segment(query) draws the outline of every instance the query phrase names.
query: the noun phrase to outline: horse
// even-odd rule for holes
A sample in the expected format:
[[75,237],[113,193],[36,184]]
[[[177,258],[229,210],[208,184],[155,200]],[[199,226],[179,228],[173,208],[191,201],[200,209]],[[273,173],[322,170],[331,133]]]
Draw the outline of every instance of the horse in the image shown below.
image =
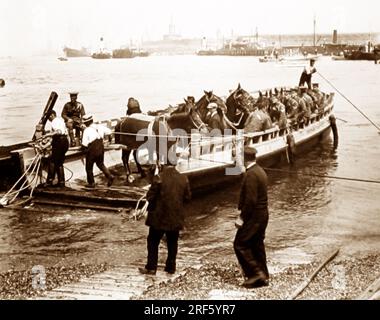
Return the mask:
[[[125,168],[128,177],[131,173],[129,162],[129,157],[132,150],[134,151],[134,156],[138,171],[142,177],[146,176],[137,159],[137,149],[145,144],[149,144],[148,136],[155,136],[153,150],[148,146],[149,153],[154,152],[166,163],[168,156],[168,150],[177,142],[167,138],[171,137],[171,132],[176,129],[181,129],[188,134],[195,129],[202,133],[207,133],[208,131],[206,126],[202,121],[199,115],[191,105],[188,112],[180,113],[165,117],[155,117],[144,115],[133,115],[124,119],[117,124],[115,128],[115,142],[126,146],[126,150],[123,150],[122,157],[123,164]],[[157,148],[164,145],[168,147],[162,152],[158,152]],[[140,134],[140,139],[137,138]]]
[[256,101],[248,92],[241,88],[241,85],[239,84],[237,89],[230,94],[226,101],[227,111],[226,116],[228,120],[232,122],[233,127],[237,129],[243,129],[249,116],[250,116],[250,112],[254,111],[254,106]]
[[185,113],[190,113],[192,108],[193,110],[195,106],[195,98],[191,96],[188,96],[186,100],[186,98],[184,98],[184,103],[182,103],[178,104],[176,108],[170,112],[170,115]]
[[183,113],[189,113],[191,108],[195,106],[195,101],[194,97],[190,96],[188,96],[188,97],[184,99],[184,103],[181,103],[176,106],[169,105],[169,107],[168,108],[154,111],[148,111],[148,115],[153,116],[163,116],[176,114]]

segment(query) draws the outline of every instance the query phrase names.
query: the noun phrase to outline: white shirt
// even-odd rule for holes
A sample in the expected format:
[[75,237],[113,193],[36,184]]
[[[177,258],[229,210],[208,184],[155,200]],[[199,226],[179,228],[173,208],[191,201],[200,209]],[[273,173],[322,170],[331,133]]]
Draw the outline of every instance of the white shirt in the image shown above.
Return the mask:
[[108,135],[112,133],[112,130],[102,125],[98,124],[92,124],[84,130],[82,140],[82,145],[86,147],[88,147],[89,144],[98,139],[104,139],[105,135]]
[[308,66],[306,66],[304,70],[305,70],[305,72],[309,75],[315,72],[316,72],[316,68],[313,66],[314,67]]
[[56,119],[55,117],[51,123],[51,128],[53,132],[58,132],[56,133],[67,135],[67,129],[64,121],[62,118],[56,117]]

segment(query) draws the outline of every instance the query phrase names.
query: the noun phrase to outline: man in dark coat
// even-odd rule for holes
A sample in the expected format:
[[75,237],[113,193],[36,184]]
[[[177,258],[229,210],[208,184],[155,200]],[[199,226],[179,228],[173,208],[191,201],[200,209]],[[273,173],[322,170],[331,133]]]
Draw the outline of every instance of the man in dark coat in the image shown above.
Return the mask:
[[184,201],[190,200],[191,194],[189,183],[187,177],[180,174],[172,164],[165,165],[159,176],[155,176],[151,186],[147,194],[147,199],[149,203],[148,208],[148,213],[146,225],[150,227],[147,242],[148,256],[145,268],[139,268],[139,273],[152,275],[156,274],[158,258],[158,250],[159,244],[164,234],[166,235],[168,253],[166,262],[165,271],[170,274],[174,274],[176,270],[176,259],[178,248],[179,231],[183,229],[185,217],[183,206]]
[[216,103],[212,102],[207,106],[208,112],[206,116],[205,122],[208,126],[210,130],[210,131],[214,130],[214,135],[223,135],[223,129],[224,131],[223,124],[223,120],[220,115],[218,111],[218,106]]
[[268,210],[267,187],[267,176],[264,170],[260,166],[255,163],[256,159],[256,150],[253,148],[245,148],[245,161],[247,167],[247,160],[251,160],[251,168],[245,173],[241,189],[239,204],[239,210],[241,210],[241,214],[236,224],[238,230],[234,242],[234,250],[246,278],[242,285],[247,288],[254,288],[268,285],[269,275],[266,262],[266,255],[264,243],[266,227],[267,227],[269,215]]
[[133,114],[136,113],[142,113],[138,100],[137,100],[132,97],[131,96],[128,100],[127,109],[126,115],[128,116]]

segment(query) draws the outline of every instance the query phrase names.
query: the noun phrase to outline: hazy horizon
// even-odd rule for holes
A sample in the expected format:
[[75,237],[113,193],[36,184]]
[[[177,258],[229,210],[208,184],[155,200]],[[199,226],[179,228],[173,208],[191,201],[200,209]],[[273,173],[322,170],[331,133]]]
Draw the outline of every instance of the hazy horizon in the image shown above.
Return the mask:
[[169,23],[173,25],[172,32],[180,34],[184,38],[213,38],[255,34],[257,28],[260,35],[307,35],[313,33],[313,21],[315,16],[317,34],[331,34],[335,28],[339,34],[350,34],[357,33],[367,34],[380,32],[380,20],[378,16],[380,3],[369,0],[362,0],[359,5],[353,1],[334,0],[306,1],[290,0],[286,1],[274,0],[269,3],[256,4],[248,0],[236,0],[232,2],[228,0],[198,0],[186,1],[164,0],[158,1],[142,0],[138,2],[126,0],[110,0],[106,3],[99,0],[67,0],[63,2],[55,0],[1,0],[0,5],[0,42],[0,56],[24,55],[59,52],[64,46],[97,48],[100,44],[99,38],[104,37],[104,47],[115,48],[134,42],[161,40],[164,34],[169,34]]

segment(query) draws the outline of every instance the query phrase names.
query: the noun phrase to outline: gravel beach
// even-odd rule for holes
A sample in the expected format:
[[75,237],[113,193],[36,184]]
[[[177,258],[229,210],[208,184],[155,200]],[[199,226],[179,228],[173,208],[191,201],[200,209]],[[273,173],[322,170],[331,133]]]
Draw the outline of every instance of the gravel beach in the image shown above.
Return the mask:
[[[189,269],[186,274],[172,282],[163,283],[157,286],[150,287],[144,294],[136,299],[164,299],[186,300],[199,299],[203,300],[210,299],[229,299],[248,300],[252,299],[259,300],[288,299],[292,294],[313,272],[321,261],[316,261],[311,264],[291,266],[271,275],[270,286],[258,289],[245,289],[240,286],[243,280],[238,264],[228,259],[217,261],[205,260],[203,265],[199,270]],[[297,298],[308,300],[312,299],[325,300],[354,299],[358,296],[375,280],[380,276],[380,254],[371,254],[360,258],[346,257],[330,262],[326,267],[322,269],[310,284]],[[274,266],[272,262],[268,261],[269,267]]]
[[[14,300],[19,299],[26,299],[39,296],[43,291],[36,290],[33,286],[33,278],[37,275],[30,270],[22,271],[9,270],[9,271],[0,274],[0,299],[10,299]],[[51,290],[62,285],[79,281],[82,278],[91,276],[91,275],[103,272],[109,268],[107,264],[92,265],[84,264],[79,264],[77,265],[69,266],[49,267],[45,269],[45,287],[47,291]]]

